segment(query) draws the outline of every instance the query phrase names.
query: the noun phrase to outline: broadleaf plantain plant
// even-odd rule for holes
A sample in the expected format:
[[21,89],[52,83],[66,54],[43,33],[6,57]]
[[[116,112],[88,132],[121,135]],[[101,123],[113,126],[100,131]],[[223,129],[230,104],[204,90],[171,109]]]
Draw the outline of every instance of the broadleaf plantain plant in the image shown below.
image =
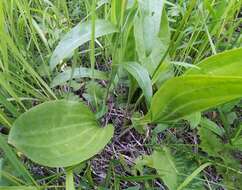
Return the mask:
[[[199,69],[196,70],[193,68],[189,70],[183,75],[166,81],[155,94],[152,99],[150,110],[141,120],[137,119],[140,127],[146,123],[162,124],[169,123],[174,123],[182,119],[187,119],[187,117],[231,101],[241,99],[242,89],[242,71],[237,68],[242,68],[242,61],[238,59],[242,54],[242,48],[240,48],[212,56],[198,64]],[[241,125],[235,136],[227,140],[231,141],[230,144],[223,144],[221,140],[217,136],[223,137],[225,132],[210,121],[207,119],[203,118],[198,121],[201,125],[199,132],[201,143],[200,147],[211,156],[217,157],[221,158],[227,167],[237,168],[240,164],[234,160],[231,154],[232,151],[240,150],[239,146],[241,139]],[[164,149],[154,153],[150,156],[145,157],[140,160],[137,160],[137,164],[140,164],[155,168],[169,189],[180,189],[183,184],[177,184],[177,179],[181,171],[175,170],[176,164],[171,161],[167,161],[171,155],[167,156],[167,149]],[[239,178],[241,177],[241,173],[237,173],[232,175],[231,171],[225,172],[226,168],[221,168],[217,166],[219,172],[221,172],[224,177],[225,183],[229,187],[236,188],[240,186]],[[163,167],[159,165],[160,162],[164,163],[167,162],[171,164]],[[190,179],[189,184],[195,176],[191,174]],[[164,155],[157,159],[157,154],[162,154]],[[228,61],[225,66],[223,60]],[[227,69],[227,64],[231,66]],[[212,164],[210,162],[206,167]],[[162,172],[163,169],[168,172]]]
[[239,48],[212,56],[204,60],[197,64],[198,68],[192,68],[188,70],[181,76],[172,78],[164,83],[153,96],[150,109],[146,116],[143,118],[144,122],[157,123],[168,122],[172,122],[198,112],[204,111],[227,102],[241,98],[241,94],[242,74],[240,68],[242,67],[242,63],[239,58],[242,54],[242,48]]

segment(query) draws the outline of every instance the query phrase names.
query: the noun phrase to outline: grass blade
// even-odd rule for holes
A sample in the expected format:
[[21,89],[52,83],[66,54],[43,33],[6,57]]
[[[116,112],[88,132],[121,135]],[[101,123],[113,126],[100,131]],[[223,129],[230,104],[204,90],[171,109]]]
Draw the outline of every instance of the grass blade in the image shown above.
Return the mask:
[[184,182],[180,185],[179,186],[177,189],[177,190],[181,190],[187,186],[199,173],[207,167],[211,165],[211,163],[206,163],[202,165],[195,170],[191,175],[186,178]]
[[2,188],[0,185],[0,190],[40,190],[40,188],[33,187],[29,186],[5,186],[7,187],[2,186]]
[[1,134],[0,136],[0,147],[3,151],[5,154],[5,155],[19,174],[19,175],[23,177],[24,180],[30,185],[34,185],[38,186],[34,179],[33,179],[31,175],[21,162],[20,162],[15,154],[8,144],[6,142],[3,136]]

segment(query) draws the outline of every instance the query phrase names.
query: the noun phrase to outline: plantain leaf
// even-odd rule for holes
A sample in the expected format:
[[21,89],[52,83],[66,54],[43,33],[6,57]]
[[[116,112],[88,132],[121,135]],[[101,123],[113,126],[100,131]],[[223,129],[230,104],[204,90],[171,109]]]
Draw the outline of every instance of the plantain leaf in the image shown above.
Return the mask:
[[140,63],[146,67],[150,75],[152,75],[158,65],[160,64],[161,60],[165,53],[169,45],[170,39],[170,32],[168,18],[166,14],[166,11],[164,7],[164,0],[156,0],[150,1],[142,0],[138,1],[139,9],[139,13],[136,17],[134,21],[134,33],[136,46],[136,50],[138,57]]
[[[164,183],[168,188],[170,190],[174,190],[180,187],[185,190],[189,190],[193,189],[200,190],[205,188],[203,188],[203,184],[202,182],[194,178],[200,176],[199,171],[201,170],[194,170],[198,167],[195,161],[191,160],[190,156],[183,153],[179,151],[177,151],[175,155],[172,155],[171,151],[169,148],[165,147],[161,150],[155,150],[152,154],[148,156],[148,155],[144,156],[142,159],[138,158],[135,162],[136,163],[135,168],[137,170],[143,175],[143,167],[146,166],[156,169],[157,172]],[[187,178],[185,177],[188,176]]]
[[242,70],[241,72],[242,64],[242,58],[241,60],[242,54],[242,48],[238,48],[238,49],[231,50],[223,52],[205,59],[196,65],[197,67],[198,65],[199,69],[195,68],[188,69],[186,73],[185,71],[185,75],[196,75],[201,74],[214,76],[219,75],[223,75],[223,76],[227,75],[234,76],[242,76]]
[[242,97],[242,77],[219,77],[197,76],[189,76],[185,77],[179,77],[171,79],[164,84],[157,92],[154,96],[152,100],[150,112],[146,117],[149,117],[150,121],[155,123],[164,122],[168,122],[183,118],[184,117],[193,113],[203,111],[208,109],[230,101]]
[[147,105],[149,106],[151,102],[152,96],[152,84],[151,80],[149,76],[149,74],[146,69],[139,64],[135,62],[126,62],[122,64],[122,67],[128,72],[132,75],[139,85],[143,92],[146,99]]
[[225,131],[221,126],[220,128],[217,124],[210,120],[206,118],[201,118],[201,119],[200,123],[201,127],[205,128],[211,131],[217,135],[221,137],[223,137],[224,133],[225,135]]
[[[74,50],[90,40],[91,38],[91,31],[92,27],[91,26],[91,22],[87,21],[88,22],[80,23],[76,26],[64,36],[64,37],[60,42],[54,51],[50,61],[50,67],[52,71],[61,61],[69,56]],[[116,32],[117,32],[117,29],[109,22],[105,20],[96,20],[95,23],[96,26],[95,31],[95,38],[96,38]]]
[[9,135],[9,143],[13,145],[32,160],[40,164],[51,167],[65,167],[74,165],[86,160],[98,153],[110,140],[113,134],[113,126],[108,126],[104,128],[100,128],[93,113],[83,103],[63,100],[58,100],[56,101],[46,102],[31,109],[20,116],[14,123]]
[[178,185],[178,172],[172,155],[171,154],[169,149],[165,147],[162,150],[156,151],[153,152],[152,155],[147,155],[142,158],[143,159],[138,158],[136,161],[135,169],[142,173],[143,167],[143,166],[147,166],[153,168],[155,168],[157,172],[161,177],[167,187],[171,190],[176,189],[176,188]]
[[220,156],[220,152],[224,151],[225,147],[225,146],[216,134],[215,134],[210,130],[204,127],[200,127],[198,131],[199,137],[201,142],[200,145],[199,145],[202,150],[206,152],[211,156],[219,157]]
[[155,168],[156,169],[158,174],[162,176],[161,178],[169,189],[171,190],[176,188],[178,184],[178,171],[175,164],[174,160],[168,148],[163,148],[163,150],[159,151],[154,151],[154,153],[152,155],[153,163],[152,161],[153,168]]
[[72,69],[68,69],[61,73],[56,76],[53,80],[51,84],[51,86],[52,88],[57,86],[60,85],[64,84],[66,82],[71,79],[88,78],[94,77],[96,79],[104,80],[108,80],[108,74],[104,72],[96,70],[94,70],[94,76],[91,69],[89,68],[79,67],[81,68],[75,68],[72,74]]
[[[140,14],[137,16],[135,25],[135,31],[140,32],[136,36],[138,39],[138,43],[142,42],[141,46],[145,54],[148,55],[151,53],[160,31],[161,22],[163,6],[164,6],[164,1],[162,0],[155,0],[151,1],[143,0],[139,0],[138,3]],[[139,46],[136,47],[139,48]]]

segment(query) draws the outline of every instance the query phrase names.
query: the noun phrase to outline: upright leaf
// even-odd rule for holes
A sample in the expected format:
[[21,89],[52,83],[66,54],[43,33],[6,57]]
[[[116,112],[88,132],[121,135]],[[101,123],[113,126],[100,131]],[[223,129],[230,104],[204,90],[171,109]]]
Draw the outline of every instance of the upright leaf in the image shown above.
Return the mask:
[[140,13],[138,18],[137,19],[137,20],[140,24],[140,28],[143,35],[142,34],[144,45],[143,43],[145,54],[148,55],[150,54],[153,48],[153,46],[159,34],[160,30],[161,21],[162,13],[164,2],[164,0],[155,0],[149,1],[145,0],[142,0],[138,1]]
[[189,76],[185,77],[180,77],[174,78],[168,81],[157,91],[152,100],[150,112],[148,116],[152,122],[168,122],[183,118],[184,117],[193,113],[203,111],[208,109],[230,101],[242,97],[242,77],[219,77],[197,76]]
[[74,178],[73,171],[72,170],[68,170],[67,172],[66,170],[66,190],[75,190],[74,182]]
[[[88,22],[80,23],[76,26],[64,36],[64,37],[60,42],[54,51],[50,61],[50,68],[53,70],[60,62],[61,61],[66,58],[77,48],[87,42],[91,40],[91,31],[92,27],[91,22],[87,21]],[[95,25],[96,25],[95,32],[95,38],[96,38],[116,32],[117,32],[117,30],[112,24],[105,20],[96,20]]]
[[161,151],[157,152],[155,151],[152,156],[153,160],[153,166],[157,171],[158,174],[162,176],[162,179],[166,185],[170,190],[176,189],[176,188],[178,184],[178,172],[174,161],[169,149],[165,148]]
[[77,164],[90,158],[102,150],[112,137],[113,133],[113,126],[108,126],[104,128],[99,127],[94,115],[88,108],[87,106],[80,102],[59,100],[44,103],[33,108],[21,115],[14,123],[9,135],[9,143],[15,146],[20,151],[32,160],[40,164],[51,167],[65,167]]
[[72,69],[68,69],[63,72],[58,74],[53,80],[51,84],[51,87],[55,87],[59,85],[63,85],[66,82],[72,79],[89,78],[94,77],[96,79],[104,80],[108,80],[108,74],[104,72],[96,70],[95,69],[93,73],[90,68],[79,67],[81,68],[75,68],[73,72]]
[[152,96],[152,84],[151,80],[149,76],[149,74],[146,69],[139,64],[135,62],[126,62],[122,64],[122,67],[132,75],[139,85],[143,92],[146,99],[147,105],[150,105]]
[[150,75],[152,75],[157,66],[158,66],[168,47],[170,39],[169,24],[167,16],[164,8],[164,1],[160,0],[150,1],[142,0],[138,2],[139,6],[139,13],[135,19],[134,24],[134,33],[136,45],[136,49],[139,61],[146,67]]
[[201,127],[205,128],[211,131],[217,135],[221,137],[223,137],[224,133],[225,135],[225,130],[221,127],[220,127],[214,122],[206,118],[202,118],[200,122]]
[[122,1],[112,0],[111,1],[111,21],[116,27],[119,24],[121,16],[122,8]]
[[186,77],[188,75],[196,75],[201,74],[214,76],[221,75],[226,76],[224,75],[235,76],[242,76],[242,58],[241,60],[242,54],[242,48],[237,48],[239,49],[235,49],[223,52],[210,57],[206,59],[205,59],[196,65],[200,68],[199,69],[195,68],[188,69],[185,73]]
[[160,26],[159,37],[163,45],[167,48],[168,48],[170,41],[171,35],[170,31],[169,22],[165,7],[164,6],[162,13],[161,22]]

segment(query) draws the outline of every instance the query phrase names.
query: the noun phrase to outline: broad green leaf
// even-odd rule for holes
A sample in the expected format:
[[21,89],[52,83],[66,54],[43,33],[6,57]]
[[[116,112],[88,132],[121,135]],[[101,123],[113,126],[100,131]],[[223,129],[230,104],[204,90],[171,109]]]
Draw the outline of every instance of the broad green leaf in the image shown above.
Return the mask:
[[164,4],[164,0],[160,0],[150,1],[143,0],[139,2],[139,8],[140,14],[138,14],[134,22],[134,33],[136,45],[136,49],[138,57],[140,63],[146,67],[150,75],[152,75],[156,68],[159,64],[167,49],[169,45],[170,39],[169,23],[164,7],[163,9]]
[[165,148],[161,151],[156,151],[152,154],[153,162],[153,166],[157,171],[158,174],[162,176],[163,177],[161,177],[167,187],[171,190],[176,189],[176,188],[178,184],[178,172],[174,161],[169,149]]
[[168,81],[157,91],[152,100],[150,112],[146,117],[150,117],[151,121],[156,123],[163,122],[168,122],[180,119],[186,116],[196,112],[200,112],[217,106],[235,99],[238,99],[242,97],[242,77],[219,77],[197,76],[189,76],[185,77],[179,77],[171,79]]
[[[196,170],[197,166],[197,164],[193,161],[195,160],[191,160],[190,155],[185,155],[185,154],[178,151],[177,151],[175,155],[172,155],[171,150],[167,148],[166,147],[161,150],[157,150],[153,152],[150,156],[144,156],[142,159],[138,158],[135,163],[136,163],[135,168],[137,170],[143,175],[143,167],[146,166],[156,169],[157,172],[164,183],[168,188],[169,190],[173,190],[178,189],[179,185],[184,187],[184,190],[192,190],[194,189],[199,190],[204,189],[202,183],[198,180],[193,179],[198,175],[200,170]],[[189,175],[193,172],[195,172],[191,176]],[[188,177],[186,179],[186,176],[190,176]]]
[[148,106],[150,105],[152,96],[153,95],[152,90],[152,84],[151,80],[149,76],[149,74],[146,69],[139,64],[135,62],[126,62],[121,64],[124,69],[131,74],[132,77],[136,80],[143,92]]
[[113,133],[113,126],[108,126],[104,128],[99,127],[98,123],[95,118],[94,114],[89,110],[87,106],[80,102],[61,100],[56,101],[52,101],[44,103],[33,108],[21,115],[14,123],[9,135],[9,143],[15,146],[20,151],[32,160],[40,164],[51,167],[65,167],[74,165],[84,161],[90,158],[102,150],[112,137]]
[[161,23],[160,26],[159,37],[163,45],[167,48],[168,48],[170,42],[171,34],[170,30],[168,17],[166,11],[165,6],[162,11]]
[[130,9],[125,21],[125,27],[123,28],[122,35],[120,35],[120,38],[122,38],[122,44],[123,44],[121,48],[120,47],[120,51],[124,52],[123,55],[124,55],[122,59],[124,60],[122,61],[133,61],[137,60],[137,56],[136,51],[134,51],[136,47],[135,46],[135,39],[134,24],[134,20],[136,16],[137,12],[137,9],[135,5],[132,9]]
[[223,136],[225,132],[225,131],[221,126],[220,128],[217,124],[210,120],[206,118],[201,118],[201,119],[200,123],[201,127],[205,128],[211,131],[217,135],[221,137],[223,137]]
[[169,79],[174,77],[174,71],[172,65],[168,60],[165,60],[157,69],[157,70],[152,77],[152,84],[156,84],[156,85],[158,88],[162,86],[163,83]]
[[[91,22],[87,21],[88,22],[80,23],[76,26],[64,36],[64,37],[60,42],[54,51],[50,61],[50,67],[52,71],[62,60],[66,58],[77,48],[87,42],[91,40]],[[96,38],[116,32],[117,32],[117,30],[112,24],[105,20],[96,20],[95,37]]]
[[160,30],[161,21],[162,13],[164,2],[163,0],[154,0],[150,1],[144,0],[140,0],[139,2],[138,0],[139,9],[140,13],[138,18],[137,16],[137,20],[140,24],[140,31],[142,34],[144,50],[146,55],[150,54],[153,48],[153,46],[159,34]]
[[141,159],[138,158],[135,163],[136,163],[135,169],[142,173],[142,169],[144,165],[149,166],[147,167],[155,168],[157,172],[161,177],[167,187],[171,190],[176,189],[176,188],[178,185],[178,172],[174,161],[169,149],[167,148],[162,148],[164,149],[158,151],[154,151],[151,156],[146,156]]
[[81,68],[75,68],[72,74],[72,69],[68,69],[61,73],[56,76],[53,80],[51,84],[51,86],[52,88],[63,84],[69,80],[72,79],[89,78],[93,77],[94,79],[107,80],[108,80],[108,74],[104,72],[96,70],[94,70],[94,76],[91,69],[89,68],[79,67]]
[[202,150],[207,153],[211,156],[219,157],[221,151],[224,151],[224,145],[217,135],[215,134],[210,130],[204,127],[200,127],[198,131],[199,138],[201,142],[200,145],[199,145]]
[[202,61],[196,65],[197,67],[198,65],[199,69],[193,68],[190,69],[185,72],[185,75],[196,75],[201,74],[214,76],[221,75],[226,76],[224,75],[235,76],[242,76],[242,58],[241,60],[242,54],[242,48],[238,48],[238,49],[229,50],[207,58]]

